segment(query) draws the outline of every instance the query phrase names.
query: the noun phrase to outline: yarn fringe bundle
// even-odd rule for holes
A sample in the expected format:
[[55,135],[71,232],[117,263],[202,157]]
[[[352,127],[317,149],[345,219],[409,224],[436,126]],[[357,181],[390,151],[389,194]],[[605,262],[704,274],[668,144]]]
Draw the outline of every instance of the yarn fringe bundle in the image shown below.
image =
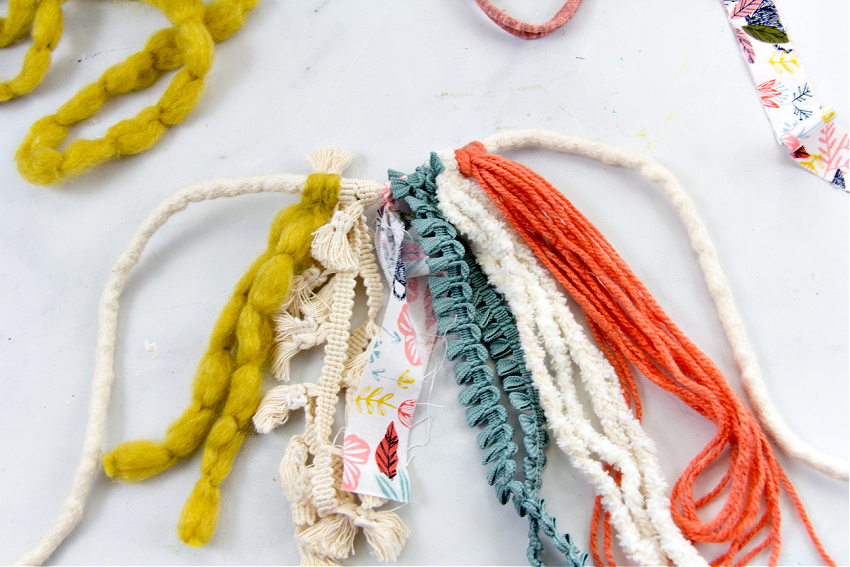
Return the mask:
[[[475,183],[460,174],[452,151],[436,155],[446,168],[436,179],[436,197],[446,218],[470,241],[476,257],[490,280],[506,298],[516,316],[521,344],[551,430],[559,446],[590,482],[598,494],[597,503],[605,502],[606,518],[614,518],[619,543],[629,559],[637,564],[652,565],[670,562],[677,565],[706,564],[674,523],[671,515],[666,483],[657,458],[655,446],[632,415],[621,391],[615,371],[601,353],[588,339],[568,308],[566,301],[553,278],[542,269],[524,245],[499,217],[498,211]],[[587,409],[598,418],[602,431],[598,431],[586,416]],[[592,406],[586,409],[577,396],[583,388]],[[602,563],[595,546],[590,547],[596,564]],[[610,540],[610,530],[606,528],[605,537]]]
[[[596,564],[614,564],[613,541],[634,564],[705,565],[694,544],[721,543],[727,547],[710,563],[744,565],[769,548],[769,564],[777,564],[781,544],[779,493],[784,486],[824,562],[832,564],[761,427],[793,457],[834,477],[846,479],[847,463],[811,449],[787,430],[770,402],[710,240],[692,204],[670,173],[645,156],[550,132],[529,130],[501,134],[459,150],[434,153],[427,165],[408,175],[390,171],[392,197],[410,207],[409,225],[419,233],[430,275],[428,282],[440,333],[444,335],[470,428],[482,428],[477,439],[496,497],[529,521],[527,560],[538,567],[545,535],[569,565],[583,565],[588,558],[547,512],[539,493],[549,434],[598,494],[592,517],[590,551]],[[304,411],[304,431],[291,437],[279,466],[282,490],[289,503],[303,565],[335,565],[351,555],[360,529],[378,561],[397,559],[410,532],[394,511],[378,510],[387,500],[342,491],[343,449],[332,441],[341,389],[345,390],[346,413],[353,406],[378,328],[383,289],[365,213],[382,195],[378,183],[340,177],[353,156],[332,147],[310,154],[314,173],[308,177],[284,175],[202,183],[185,188],[152,210],[115,262],[100,303],[95,379],[83,453],[60,519],[18,564],[42,564],[80,521],[97,467],[114,371],[113,362],[120,294],[150,237],[173,215],[193,202],[265,191],[302,192],[301,202],[279,212],[273,221],[266,249],[242,276],[217,321],[195,375],[190,405],[159,441],[142,440],[123,443],[101,458],[107,475],[130,483],[160,474],[204,445],[200,476],[177,523],[180,538],[192,547],[209,543],[217,526],[222,486],[250,429],[266,434],[289,421],[293,412]],[[524,146],[538,146],[636,169],[660,186],[685,222],[759,420],[753,416],[709,359],[672,322],[599,231],[540,175],[493,152]],[[631,365],[717,425],[717,434],[674,485],[671,501],[654,444],[640,426],[641,407]],[[292,361],[299,352],[324,346],[323,366],[318,381],[293,383]],[[726,475],[702,497],[695,496],[695,484],[714,462],[728,463]],[[366,291],[366,320],[353,330],[351,322],[358,278]],[[598,347],[591,342],[569,309],[564,290],[582,307]],[[263,372],[267,365],[282,384],[261,395]],[[712,521],[703,521],[697,513],[713,500],[722,504]],[[520,461],[512,423],[519,422],[525,454]]]
[[[493,486],[500,504],[512,502],[518,514],[527,517],[529,521],[527,558],[532,566],[543,566],[539,554],[544,549],[540,533],[546,536],[571,567],[585,565],[588,557],[578,549],[569,535],[560,532],[555,518],[549,515],[539,494],[546,457],[544,450],[549,440],[545,430],[546,420],[528,370],[512,313],[499,294],[490,286],[475,259],[456,238],[457,233],[439,211],[434,193],[434,179],[443,169],[438,160],[432,160],[430,168],[418,168],[416,172],[406,175],[390,171],[393,198],[408,204],[414,216],[411,225],[422,238],[423,248],[432,277],[428,280],[441,335],[457,334],[459,338],[448,338],[446,343],[447,359],[460,360],[454,367],[456,382],[465,388],[459,395],[460,402],[467,407],[466,416],[470,428],[487,424],[477,437],[478,446],[485,452],[481,464],[490,465],[486,481]],[[514,457],[518,451],[509,417],[520,423],[526,455],[519,468]],[[496,385],[495,374],[487,362],[494,365],[502,385],[501,389]],[[501,403],[502,391],[506,392],[510,405]],[[519,469],[522,473],[522,480],[514,478]]]
[[[719,430],[707,447],[696,457],[673,488],[673,516],[687,538],[697,542],[726,543],[728,548],[714,563],[745,564],[767,547],[771,549],[770,564],[777,563],[780,549],[779,489],[786,488],[816,549],[828,564],[835,564],[823,548],[791,484],[773,455],[773,450],[759,424],[725,380],[715,365],[677,328],[602,235],[557,190],[528,168],[487,152],[483,144],[475,142],[455,152],[460,173],[475,179],[527,245],[584,310],[591,329],[613,367],[619,372],[627,399],[638,399],[627,362],[631,364],[659,386],[677,395],[698,413],[714,422]],[[713,462],[730,459],[727,474],[702,498],[695,497],[694,484]],[[520,132],[509,141],[551,146],[560,141],[555,133]],[[718,498],[724,498],[724,505],[711,522],[700,519],[696,511]],[[642,171],[649,179],[663,181],[671,177],[666,171],[644,160]],[[619,156],[610,147],[606,162],[626,161],[633,156]],[[611,555],[606,541],[605,552],[610,561]],[[761,541],[754,541],[766,529]]]
[[[228,38],[240,29],[247,14],[260,0],[216,0],[206,6],[201,0],[144,0],[163,12],[172,25],[153,34],[139,52],[106,70],[99,80],[84,87],[53,114],[37,120],[32,126],[15,154],[19,172],[24,179],[33,184],[48,185],[76,176],[105,161],[143,152],[154,146],[167,128],[180,123],[197,105],[204,87],[205,78],[212,65],[215,44]],[[63,29],[62,0],[10,0],[7,18],[0,20],[0,48],[21,42],[31,30],[32,43],[25,56],[21,71],[16,77],[0,84],[0,103],[27,94],[39,84],[49,69],[52,51],[60,41]],[[65,141],[70,127],[93,116],[103,104],[112,98],[150,87],[165,73],[180,68],[157,103],[144,109],[133,118],[122,121],[110,127],[103,138],[92,140],[76,140],[60,152],[57,147]]]

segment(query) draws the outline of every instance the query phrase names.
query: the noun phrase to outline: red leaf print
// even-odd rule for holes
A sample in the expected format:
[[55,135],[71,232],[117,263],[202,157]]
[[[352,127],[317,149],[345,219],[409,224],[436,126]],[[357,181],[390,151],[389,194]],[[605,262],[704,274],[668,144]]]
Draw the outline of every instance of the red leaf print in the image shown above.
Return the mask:
[[740,18],[748,16],[755,12],[761,4],[763,0],[740,0],[734,7],[729,15],[730,18]]
[[405,354],[409,362],[414,366],[418,366],[422,364],[422,360],[417,343],[416,334],[411,321],[407,305],[406,303],[402,308],[398,321],[398,327],[405,339],[404,343]]
[[805,159],[811,157],[811,156],[806,149],[804,145],[800,147],[791,154],[796,159]]
[[398,460],[397,451],[399,440],[394,427],[394,422],[390,422],[385,435],[375,451],[375,459],[380,471],[386,475],[392,480],[397,474],[397,468]]
[[411,399],[403,402],[398,408],[398,417],[401,424],[408,428],[412,427],[412,420],[416,405],[416,400]]
[[764,106],[768,108],[779,108],[779,106],[772,98],[782,94],[782,93],[774,88],[775,83],[775,79],[771,79],[770,81],[763,82],[757,87]]

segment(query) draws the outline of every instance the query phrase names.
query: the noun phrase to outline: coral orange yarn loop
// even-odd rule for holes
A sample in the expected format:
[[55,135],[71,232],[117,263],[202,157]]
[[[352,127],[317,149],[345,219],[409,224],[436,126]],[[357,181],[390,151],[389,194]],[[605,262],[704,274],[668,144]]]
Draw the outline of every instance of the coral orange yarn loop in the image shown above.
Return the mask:
[[[673,516],[685,535],[696,542],[726,543],[726,551],[711,563],[744,565],[765,548],[771,547],[770,564],[776,565],[781,550],[779,492],[782,485],[791,497],[815,547],[827,563],[834,564],[821,545],[797,495],[779,465],[765,433],[711,360],[680,331],[600,232],[553,186],[525,166],[488,153],[484,145],[475,141],[455,153],[461,174],[475,178],[545,266],[555,275],[582,308],[613,366],[617,369],[629,397],[636,397],[630,376],[624,376],[624,358],[656,384],[673,393],[718,427],[715,437],[690,464],[673,488]],[[704,497],[694,495],[694,484],[710,465],[728,460],[728,472]],[[725,501],[712,520],[704,521],[696,515],[698,510],[720,497]],[[610,559],[610,538],[604,537],[605,557]]]

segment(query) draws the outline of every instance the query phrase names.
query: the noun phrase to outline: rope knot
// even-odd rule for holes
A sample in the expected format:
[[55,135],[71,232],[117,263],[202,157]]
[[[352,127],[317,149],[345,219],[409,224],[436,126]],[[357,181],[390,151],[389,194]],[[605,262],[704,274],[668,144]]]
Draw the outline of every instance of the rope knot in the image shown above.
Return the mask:
[[355,202],[344,210],[339,209],[334,213],[330,222],[319,229],[315,232],[311,249],[314,258],[320,262],[326,269],[340,271],[348,271],[357,269],[358,263],[354,256],[348,236],[354,227],[355,223],[361,219],[363,206],[360,202]]
[[455,151],[455,155],[458,165],[460,173],[467,177],[473,177],[473,166],[472,161],[475,157],[487,155],[488,153],[485,147],[481,142],[473,141],[465,146],[461,149]]
[[334,214],[329,224],[336,230],[340,231],[345,234],[351,231],[355,222],[355,218],[346,210],[337,210]]

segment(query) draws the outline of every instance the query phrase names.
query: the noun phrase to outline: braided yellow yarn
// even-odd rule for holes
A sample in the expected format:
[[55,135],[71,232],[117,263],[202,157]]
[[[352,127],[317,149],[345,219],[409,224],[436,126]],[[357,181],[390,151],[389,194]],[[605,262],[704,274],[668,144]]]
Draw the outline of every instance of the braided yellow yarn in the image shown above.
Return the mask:
[[178,526],[178,533],[184,542],[193,546],[202,546],[210,540],[216,528],[220,504],[220,485],[226,478],[249,428],[260,399],[263,364],[268,360],[273,342],[272,316],[286,297],[295,272],[311,265],[310,247],[313,233],[329,221],[339,196],[340,176],[335,174],[314,173],[307,179],[300,203],[278,213],[272,225],[267,249],[253,264],[240,280],[211,333],[210,346],[200,363],[194,380],[192,404],[170,427],[164,443],[142,440],[123,443],[103,457],[104,469],[110,477],[130,481],[141,480],[161,472],[192,452],[206,439],[201,476],[185,505]]
[[[82,173],[88,169],[107,160],[142,152],[152,147],[168,127],[180,123],[196,106],[203,90],[205,77],[211,67],[215,43],[222,41],[240,29],[247,13],[260,0],[218,0],[206,6],[199,0],[147,0],[150,4],[162,10],[174,26],[153,33],[142,50],[108,69],[99,80],[84,87],[54,114],[41,118],[33,124],[16,153],[19,173],[29,182],[41,185],[51,184]],[[142,110],[133,118],[121,121],[108,129],[104,137],[99,139],[73,141],[62,153],[57,149],[67,136],[69,127],[92,116],[110,98],[149,87],[165,72],[181,67],[158,102]],[[61,0],[39,0],[40,4],[47,3],[57,3]]]
[[42,80],[50,65],[52,52],[62,36],[63,22],[61,7],[63,0],[10,0],[8,17],[0,20],[0,48],[14,44],[26,37],[28,29],[32,28],[33,45],[26,52],[20,73],[12,79],[0,84],[0,102],[4,102],[23,95],[33,90]]

